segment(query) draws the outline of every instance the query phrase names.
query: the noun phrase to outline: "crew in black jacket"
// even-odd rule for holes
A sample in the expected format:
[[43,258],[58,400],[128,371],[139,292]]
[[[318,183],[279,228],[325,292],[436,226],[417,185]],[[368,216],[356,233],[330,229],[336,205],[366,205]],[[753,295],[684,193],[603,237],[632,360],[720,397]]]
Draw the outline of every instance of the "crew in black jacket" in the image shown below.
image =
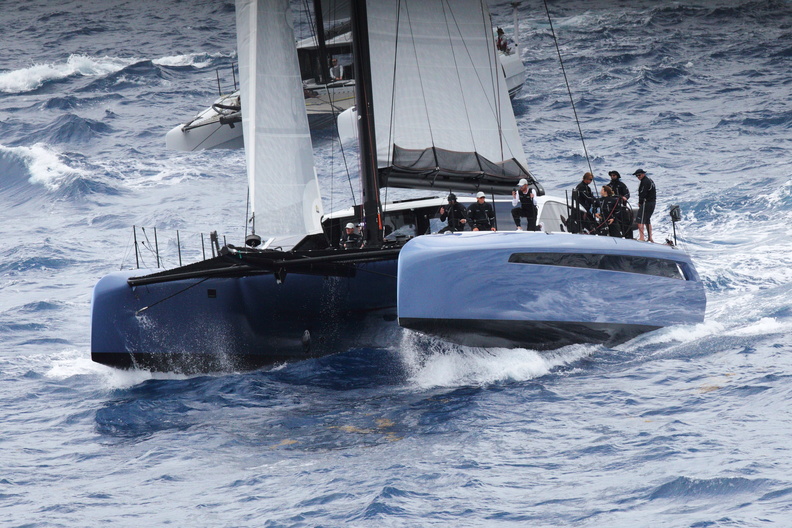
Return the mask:
[[495,215],[492,205],[485,201],[486,196],[484,192],[478,192],[476,196],[477,202],[469,206],[467,213],[473,231],[486,230],[496,231],[495,222]]
[[654,211],[656,202],[656,188],[653,181],[646,176],[646,172],[642,169],[638,169],[633,174],[639,178],[640,183],[638,192],[639,198],[639,210],[637,220],[639,235],[638,241],[645,241],[644,232],[644,226],[646,226],[647,232],[647,238],[649,242],[654,242],[652,235],[651,216]]
[[593,180],[593,176],[590,172],[586,172],[583,177],[582,181],[575,187],[576,198],[580,206],[582,206],[587,212],[591,212],[592,205],[595,203],[595,199],[589,185]]
[[601,199],[598,201],[599,205],[596,215],[599,227],[598,231],[607,232],[608,236],[618,237],[622,236],[622,230],[617,218],[617,214],[619,209],[619,198],[615,196],[611,187],[606,185],[601,188]]
[[448,225],[439,231],[442,233],[448,231],[463,231],[467,222],[467,213],[465,207],[458,203],[456,196],[452,193],[450,193],[447,198],[448,202],[448,206],[441,206],[439,210],[441,221],[446,221],[448,218]]
[[340,244],[343,249],[353,249],[360,248],[362,244],[362,237],[360,234],[355,232],[355,225],[351,222],[346,224],[345,230],[340,239]]
[[614,194],[619,200],[619,205],[616,212],[615,217],[621,231],[623,238],[633,239],[632,220],[631,212],[628,206],[628,201],[630,197],[630,192],[626,184],[620,179],[620,175],[618,171],[613,170],[608,173],[611,179],[610,186]]

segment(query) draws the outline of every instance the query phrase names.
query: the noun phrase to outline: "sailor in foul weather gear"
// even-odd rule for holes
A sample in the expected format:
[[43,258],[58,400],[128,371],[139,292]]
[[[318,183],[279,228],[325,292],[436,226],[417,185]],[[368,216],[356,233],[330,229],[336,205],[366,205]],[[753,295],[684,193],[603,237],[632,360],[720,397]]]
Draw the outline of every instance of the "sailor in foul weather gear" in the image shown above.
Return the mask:
[[617,216],[620,205],[620,199],[614,195],[612,188],[606,185],[601,188],[601,198],[598,202],[598,211],[595,216],[598,222],[598,233],[605,234],[615,237],[623,236],[620,224],[617,219]]
[[478,192],[476,196],[477,202],[469,206],[467,214],[473,231],[486,230],[496,231],[493,206],[485,201],[486,196],[484,192]]
[[467,212],[464,206],[458,203],[456,197],[452,192],[448,196],[448,205],[441,206],[439,210],[440,216],[440,220],[444,221],[448,220],[448,225],[439,231],[442,233],[448,231],[463,231],[467,222]]
[[351,222],[346,224],[345,230],[340,239],[340,244],[343,249],[356,249],[361,247],[363,239],[360,234],[355,232],[355,225]]
[[632,218],[632,213],[628,203],[630,196],[630,192],[626,184],[620,179],[620,175],[618,171],[612,170],[607,174],[609,174],[611,181],[609,185],[613,191],[614,196],[618,198],[619,202],[615,216],[616,220],[619,224],[619,227],[623,237],[633,239]]
[[654,182],[646,176],[646,172],[642,169],[638,169],[633,174],[640,179],[640,183],[638,192],[639,198],[639,210],[637,220],[639,235],[638,240],[642,241],[645,240],[644,233],[644,226],[646,226],[647,234],[646,240],[650,242],[654,242],[652,235],[651,216],[654,211],[656,203],[656,188]]
[[576,186],[573,192],[573,197],[589,214],[595,202],[594,196],[589,185],[593,180],[593,176],[590,172],[586,172],[583,177],[582,181]]

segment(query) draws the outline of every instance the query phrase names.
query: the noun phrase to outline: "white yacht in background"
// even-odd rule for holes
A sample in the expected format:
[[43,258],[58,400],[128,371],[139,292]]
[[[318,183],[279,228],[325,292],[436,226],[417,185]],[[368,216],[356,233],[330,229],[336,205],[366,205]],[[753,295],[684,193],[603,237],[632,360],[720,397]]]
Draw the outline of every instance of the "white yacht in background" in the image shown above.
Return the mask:
[[[339,115],[353,107],[355,83],[352,65],[342,63],[349,60],[351,50],[351,31],[346,31],[325,41],[324,47],[328,56],[342,58],[341,76],[328,83],[319,83],[316,65],[321,55],[318,39],[313,37],[297,42],[297,51],[303,83],[306,110],[310,128],[322,128],[331,125]],[[244,147],[241,116],[240,92],[236,89],[233,93],[221,95],[207,108],[185,123],[175,127],[166,134],[166,145],[168,149],[186,151],[213,149],[236,149]],[[515,33],[513,39],[509,39],[508,46],[497,51],[509,96],[514,97],[525,83],[525,68],[521,59],[517,43],[519,39],[517,19],[515,7]],[[354,119],[349,114],[341,120]]]

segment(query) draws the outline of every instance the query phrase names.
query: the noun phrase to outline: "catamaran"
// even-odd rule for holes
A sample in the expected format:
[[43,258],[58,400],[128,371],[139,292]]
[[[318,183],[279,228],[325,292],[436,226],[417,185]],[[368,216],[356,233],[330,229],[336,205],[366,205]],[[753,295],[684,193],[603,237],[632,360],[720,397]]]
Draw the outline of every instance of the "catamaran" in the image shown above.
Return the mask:
[[[493,40],[488,9],[483,0],[354,0],[350,2],[363,203],[343,211],[324,215],[314,164],[303,87],[286,0],[237,0],[237,26],[246,163],[252,207],[249,233],[240,245],[216,243],[217,257],[169,270],[127,270],[106,275],[95,287],[92,305],[92,360],[113,366],[188,371],[250,368],[330,354],[354,347],[392,347],[405,328],[463,344],[551,349],[571,343],[618,343],[662,326],[703,321],[706,300],[703,285],[689,256],[680,249],[618,238],[565,233],[571,206],[564,200],[549,197],[528,169]],[[494,204],[498,231],[439,234],[437,212],[447,193],[486,193]],[[542,231],[512,231],[510,191],[523,178],[534,192]],[[383,204],[380,190],[386,187],[436,191],[436,196]],[[360,228],[363,242],[360,248],[343,249],[339,234],[350,223]]]

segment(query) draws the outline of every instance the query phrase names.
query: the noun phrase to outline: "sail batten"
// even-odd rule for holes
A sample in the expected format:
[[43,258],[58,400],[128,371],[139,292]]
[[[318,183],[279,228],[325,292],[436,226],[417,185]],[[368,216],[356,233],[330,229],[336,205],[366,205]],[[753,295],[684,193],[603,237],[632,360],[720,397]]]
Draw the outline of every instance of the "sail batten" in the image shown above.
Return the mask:
[[252,206],[255,232],[268,237],[294,236],[321,232],[322,205],[314,165],[312,146],[296,50],[292,16],[288,0],[236,0],[237,38],[240,74],[242,117],[246,161]]

